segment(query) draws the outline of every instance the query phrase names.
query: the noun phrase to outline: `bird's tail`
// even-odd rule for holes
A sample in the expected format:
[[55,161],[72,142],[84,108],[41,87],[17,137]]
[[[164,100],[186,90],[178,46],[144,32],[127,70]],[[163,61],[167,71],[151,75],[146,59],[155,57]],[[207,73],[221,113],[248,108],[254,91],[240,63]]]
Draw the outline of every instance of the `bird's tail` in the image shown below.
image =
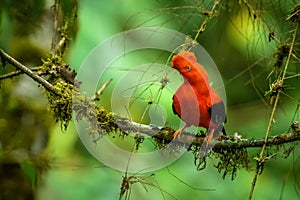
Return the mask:
[[225,129],[223,125],[222,127],[222,131],[223,135],[227,136],[225,135],[227,135]]
[[223,134],[224,135],[226,135],[226,132],[224,126],[219,126],[218,128],[214,129],[209,129],[205,138],[200,149],[199,157],[202,158],[206,157],[208,154],[212,149],[217,142],[219,137]]

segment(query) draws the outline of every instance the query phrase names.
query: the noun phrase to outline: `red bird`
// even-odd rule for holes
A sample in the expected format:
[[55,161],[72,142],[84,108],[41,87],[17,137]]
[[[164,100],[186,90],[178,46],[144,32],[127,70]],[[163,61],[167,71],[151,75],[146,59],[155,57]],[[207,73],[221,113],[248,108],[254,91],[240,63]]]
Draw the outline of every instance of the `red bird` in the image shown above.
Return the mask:
[[177,90],[173,97],[173,105],[172,103],[173,112],[179,116],[187,124],[174,133],[174,139],[185,130],[184,129],[192,125],[206,128],[207,134],[204,141],[208,147],[212,139],[218,137],[222,131],[224,135],[226,135],[225,130],[223,125],[226,121],[225,109],[223,101],[213,88],[210,86],[208,74],[204,68],[198,63],[194,53],[185,51],[183,51],[176,55],[172,59],[172,67],[180,72],[184,79],[184,83]]

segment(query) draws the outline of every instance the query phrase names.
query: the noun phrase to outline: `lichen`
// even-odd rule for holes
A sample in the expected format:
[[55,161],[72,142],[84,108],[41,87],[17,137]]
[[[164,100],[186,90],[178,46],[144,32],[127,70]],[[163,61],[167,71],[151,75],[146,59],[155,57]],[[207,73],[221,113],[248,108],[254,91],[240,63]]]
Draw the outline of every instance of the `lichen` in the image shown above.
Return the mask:
[[219,149],[219,150],[214,152],[215,157],[219,159],[219,161],[217,165],[214,166],[218,169],[219,173],[223,172],[222,178],[225,179],[225,178],[229,173],[231,176],[231,181],[232,179],[233,181],[237,174],[238,169],[242,168],[249,169],[249,164],[250,162],[248,157],[248,153],[246,149],[224,149],[226,150]]
[[76,114],[76,120],[84,120],[86,121],[89,128],[89,132],[92,137],[94,142],[97,142],[102,136],[106,134],[119,132],[120,134],[124,134],[120,129],[115,119],[115,117],[113,113],[106,110],[103,106],[99,105],[98,105],[88,97],[84,96],[80,91],[81,90],[76,89],[75,91],[74,89],[73,102],[73,110]]
[[49,104],[49,109],[53,115],[56,122],[61,122],[61,125],[64,130],[66,130],[70,120],[72,119],[72,97],[73,85],[67,83],[61,82],[57,82],[54,86],[54,87],[56,91],[59,95],[54,94],[51,92],[45,90],[46,95],[47,94]]
[[167,127],[165,127],[158,131],[158,133],[154,136],[156,137],[152,137],[158,149],[159,147],[159,149],[163,148],[171,142],[173,138],[173,135],[169,133],[175,132],[174,131],[174,129]]
[[283,64],[284,60],[288,55],[289,54],[290,46],[289,44],[281,44],[283,45],[278,46],[276,51],[275,52],[273,56],[276,58],[276,63],[275,61],[274,67],[276,71],[276,77],[278,77],[279,73],[279,71],[281,68]]
[[138,150],[143,142],[144,142],[145,139],[143,135],[139,133],[136,133],[134,137],[135,143],[135,150]]
[[201,146],[199,145],[192,145],[189,150],[191,150],[193,152],[194,158],[194,165],[195,165],[197,170],[199,171],[205,169],[206,167],[206,160],[207,156],[211,155],[209,154],[206,156],[201,156]]

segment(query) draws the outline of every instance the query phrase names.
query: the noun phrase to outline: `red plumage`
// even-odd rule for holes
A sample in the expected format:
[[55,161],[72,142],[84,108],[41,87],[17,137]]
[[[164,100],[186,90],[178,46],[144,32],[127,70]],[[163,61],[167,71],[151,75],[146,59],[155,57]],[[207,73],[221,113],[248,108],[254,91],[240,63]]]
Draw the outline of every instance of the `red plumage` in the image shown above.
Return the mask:
[[206,140],[208,145],[214,134],[218,136],[221,131],[225,134],[223,124],[226,120],[224,103],[220,97],[214,89],[210,86],[208,74],[204,68],[198,63],[196,58],[194,54],[190,52],[183,51],[176,55],[172,59],[172,67],[180,72],[184,79],[184,83],[180,86],[176,92],[173,97],[173,105],[172,105],[174,113],[178,115],[182,120],[186,122],[186,125],[174,133],[174,139],[179,134],[187,127],[192,125],[207,128],[207,135]]

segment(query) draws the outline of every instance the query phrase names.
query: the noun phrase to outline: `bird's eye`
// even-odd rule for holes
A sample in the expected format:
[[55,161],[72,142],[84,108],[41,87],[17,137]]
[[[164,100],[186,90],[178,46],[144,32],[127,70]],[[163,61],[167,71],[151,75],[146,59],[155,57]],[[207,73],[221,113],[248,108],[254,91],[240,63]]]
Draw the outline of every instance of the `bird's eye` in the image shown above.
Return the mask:
[[191,69],[190,65],[189,67],[188,65],[186,68],[187,71],[190,71]]

